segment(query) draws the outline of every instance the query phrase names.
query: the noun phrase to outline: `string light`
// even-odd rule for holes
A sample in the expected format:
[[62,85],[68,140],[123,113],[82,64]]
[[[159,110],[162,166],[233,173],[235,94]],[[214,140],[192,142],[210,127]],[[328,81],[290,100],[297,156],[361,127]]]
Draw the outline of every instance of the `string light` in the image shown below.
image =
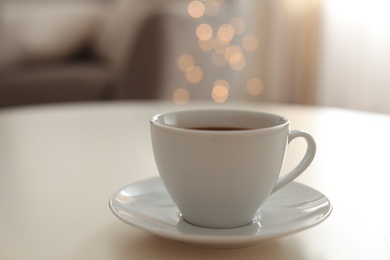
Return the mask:
[[197,25],[196,34],[199,40],[204,41],[210,40],[212,36],[213,32],[213,31],[212,27],[208,24],[203,23],[198,26]]
[[253,35],[246,35],[242,41],[242,46],[245,51],[249,52],[253,52],[257,50],[259,45],[259,43],[257,37]]
[[232,18],[229,23],[234,29],[235,34],[238,35],[242,34],[245,30],[245,23],[241,18],[235,17],[236,18]]
[[184,104],[188,103],[189,99],[190,96],[188,91],[186,89],[182,88],[177,88],[173,93],[173,100],[176,104],[181,105],[186,105]]
[[218,80],[213,84],[212,94],[211,94],[214,101],[218,103],[222,103],[226,101],[228,97],[229,93],[229,85],[227,81],[225,80]]
[[230,24],[223,24],[218,28],[217,35],[217,40],[221,42],[222,43],[230,43],[230,42],[233,38],[235,34],[235,31],[232,25]]
[[247,92],[251,95],[254,96],[260,95],[263,91],[264,87],[263,82],[258,78],[250,78],[252,79],[248,80],[246,87]]
[[[259,47],[259,42],[257,36],[249,34],[244,35],[246,28],[244,20],[238,17],[234,17],[224,23],[218,25],[206,23],[199,23],[196,27],[195,34],[198,40],[198,47],[203,51],[210,52],[210,61],[216,67],[221,68],[228,65],[233,71],[242,71],[246,66],[247,61],[245,55],[248,53],[255,52]],[[190,17],[197,19],[205,15],[210,16],[214,16],[219,13],[225,0],[191,0],[187,6],[187,10]],[[186,79],[189,83],[195,84],[199,83],[203,79],[204,73],[203,69],[196,63],[194,57],[188,54],[183,54],[177,60],[177,66],[183,72]],[[228,81],[220,79],[214,82],[211,92],[211,97],[215,102],[222,103],[228,100],[230,87]],[[246,91],[253,96],[260,95],[264,87],[262,81],[257,78],[251,78],[246,85]],[[188,90],[184,88],[177,88],[173,93],[172,97],[175,103],[182,105],[188,103],[190,98],[190,94]],[[242,40],[240,41],[235,37],[240,35]]]
[[195,65],[195,63],[194,59],[191,55],[185,54],[179,57],[177,61],[177,66],[178,64],[179,69],[185,72],[187,71]]
[[194,84],[200,82],[202,80],[203,76],[203,70],[198,66],[194,66],[192,67],[186,71],[186,77],[189,82]]
[[199,18],[203,16],[205,12],[205,8],[204,4],[201,1],[195,0],[189,3],[187,10],[190,16],[194,18]]
[[206,2],[205,0],[206,9],[205,11],[206,15],[211,16],[216,16],[219,12],[221,7],[224,2],[224,0],[207,0]]
[[215,38],[211,37],[211,38],[205,41],[201,40],[198,41],[199,47],[204,51],[210,51],[214,49],[215,47]]

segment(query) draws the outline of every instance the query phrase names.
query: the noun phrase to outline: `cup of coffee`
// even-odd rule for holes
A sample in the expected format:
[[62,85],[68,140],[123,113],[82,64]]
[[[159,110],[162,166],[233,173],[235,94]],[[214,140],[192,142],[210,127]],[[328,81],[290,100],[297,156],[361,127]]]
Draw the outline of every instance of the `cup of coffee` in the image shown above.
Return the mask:
[[[316,145],[311,135],[303,131],[295,130],[290,132],[288,119],[279,115],[254,111],[234,110],[186,110],[163,113],[153,116],[150,121],[153,151],[158,170],[165,187],[181,213],[184,220],[194,225],[209,228],[234,228],[250,224],[257,212],[270,195],[280,189],[300,175],[311,163],[315,155]],[[301,137],[307,142],[307,149],[303,158],[298,165],[283,177],[279,177],[288,144],[294,139]]]

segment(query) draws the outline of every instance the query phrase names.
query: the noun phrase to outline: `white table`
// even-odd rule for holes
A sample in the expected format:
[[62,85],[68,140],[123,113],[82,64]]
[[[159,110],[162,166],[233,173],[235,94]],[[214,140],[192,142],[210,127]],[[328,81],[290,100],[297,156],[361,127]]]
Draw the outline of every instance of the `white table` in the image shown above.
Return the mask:
[[[290,120],[292,129],[304,129],[315,137],[318,147],[317,155],[312,165],[297,181],[312,187],[325,194],[333,204],[333,213],[326,221],[310,229],[249,248],[222,250],[196,248],[155,236],[121,222],[109,210],[108,199],[117,189],[135,181],[158,175],[154,162],[149,135],[149,119],[153,114],[168,110],[198,107],[222,107],[218,105],[201,103],[180,107],[169,103],[155,102],[97,103],[18,108],[0,111],[0,259],[8,260],[99,259],[306,259],[363,259],[390,259],[390,163],[390,116],[337,109],[297,106],[254,104],[231,104],[222,106],[245,109],[269,111],[287,116]],[[303,144],[296,142],[291,145],[291,152],[287,156],[284,172],[300,158]]]

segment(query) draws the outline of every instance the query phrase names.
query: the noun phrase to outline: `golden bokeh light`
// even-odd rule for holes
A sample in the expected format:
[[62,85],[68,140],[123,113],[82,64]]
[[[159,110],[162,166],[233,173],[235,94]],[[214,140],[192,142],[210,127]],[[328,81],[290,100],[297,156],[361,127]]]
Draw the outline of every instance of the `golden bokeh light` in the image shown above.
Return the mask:
[[181,70],[185,72],[186,71],[187,71],[195,65],[195,63],[194,59],[191,55],[185,54],[179,57],[177,61],[177,64],[180,69]]
[[208,24],[203,23],[198,26],[197,25],[196,34],[199,40],[204,41],[206,41],[212,38],[213,31],[212,27]]
[[179,105],[183,105],[187,103],[188,103],[190,96],[188,90],[187,90],[183,88],[178,88],[173,92],[173,96],[172,97],[174,102]]
[[205,12],[205,7],[203,3],[201,1],[197,0],[192,0],[188,5],[188,6],[187,10],[190,16],[194,18],[199,18],[203,16]]
[[230,63],[233,57],[242,56],[242,50],[239,46],[233,45],[232,45],[228,47],[224,53],[224,58],[225,56],[226,61]]
[[235,34],[235,32],[233,26],[230,24],[223,24],[218,28],[217,35],[217,40],[224,43],[229,43],[233,38]]
[[244,59],[244,56],[240,53],[232,53],[234,54],[230,55],[228,60],[229,64],[236,64],[240,62],[242,61],[240,60]]
[[214,83],[211,96],[215,102],[222,103],[226,101],[228,97],[229,93],[229,85],[227,81],[223,80],[218,80]]
[[217,39],[214,44],[214,50],[219,53],[222,54],[224,54],[229,46],[229,44],[227,43],[223,43],[222,41],[222,43]]
[[246,87],[247,92],[251,95],[254,96],[260,95],[263,91],[264,87],[263,82],[258,78],[251,78],[253,79],[248,80]]
[[234,29],[235,34],[238,35],[242,34],[245,30],[246,24],[245,26],[245,22],[241,18],[235,17],[236,18],[232,18],[229,23]]
[[199,47],[204,51],[210,51],[214,49],[215,45],[215,40],[212,36],[211,38],[205,41],[199,40],[198,43]]
[[239,60],[234,59],[234,62],[229,62],[230,67],[234,70],[236,71],[240,71],[244,69],[246,65],[246,61],[245,57],[241,55]]
[[187,70],[186,72],[186,76],[187,80],[191,83],[197,83],[201,81],[203,77],[203,73],[202,69],[198,66],[194,66]]
[[224,4],[225,0],[207,0],[207,3],[211,5],[209,6],[214,6],[219,8]]
[[[229,67],[236,72],[244,70],[247,63],[246,56],[251,52],[255,52],[259,47],[259,39],[254,35],[250,34],[246,35],[247,26],[243,18],[231,16],[222,18],[222,20],[218,19],[219,23],[218,25],[213,24],[199,22],[195,30],[195,34],[198,39],[198,45],[200,50],[208,53],[211,62],[215,67],[219,67],[223,70],[227,69],[232,73]],[[223,11],[225,0],[189,0],[187,8],[188,14],[193,18],[200,18],[204,16],[214,16]],[[186,79],[189,83],[196,84],[203,80],[205,67],[200,67],[195,61],[194,56],[188,54],[184,54],[179,57],[177,61],[177,65],[181,71],[183,71]],[[226,80],[218,80],[214,82],[211,92],[211,97],[215,102],[222,103],[228,99],[230,87]],[[246,90],[250,95],[255,96],[260,95],[264,89],[262,81],[258,78],[251,78],[246,85]],[[172,97],[174,102],[181,105],[186,104],[190,98],[190,94],[188,90],[184,88],[177,88],[173,93]],[[242,39],[241,43],[238,39]]]
[[218,80],[216,80],[213,85],[214,87],[217,86],[223,86],[227,88],[228,90],[230,86],[229,84],[226,80],[220,79]]
[[242,42],[242,46],[245,51],[249,52],[253,52],[257,50],[259,46],[259,42],[257,37],[254,35],[249,35],[245,36]]
[[207,0],[209,1],[205,1],[206,9],[205,11],[206,15],[210,16],[214,16],[218,14],[222,5],[224,2],[224,0]]
[[239,47],[235,45],[233,45],[228,47],[224,55],[225,60],[227,61],[232,69],[236,71],[240,71],[244,69],[246,65],[246,60],[242,52],[242,49]]

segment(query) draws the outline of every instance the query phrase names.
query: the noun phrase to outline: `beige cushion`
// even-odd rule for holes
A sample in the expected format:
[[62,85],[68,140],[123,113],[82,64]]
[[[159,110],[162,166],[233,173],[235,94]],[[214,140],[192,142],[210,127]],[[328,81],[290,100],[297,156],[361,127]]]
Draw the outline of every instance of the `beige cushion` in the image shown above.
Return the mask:
[[101,24],[104,14],[104,6],[98,2],[88,1],[8,1],[1,4],[0,29],[0,66],[7,66],[18,65],[22,63],[33,62],[51,61],[66,58],[81,50],[96,34],[97,30]]

